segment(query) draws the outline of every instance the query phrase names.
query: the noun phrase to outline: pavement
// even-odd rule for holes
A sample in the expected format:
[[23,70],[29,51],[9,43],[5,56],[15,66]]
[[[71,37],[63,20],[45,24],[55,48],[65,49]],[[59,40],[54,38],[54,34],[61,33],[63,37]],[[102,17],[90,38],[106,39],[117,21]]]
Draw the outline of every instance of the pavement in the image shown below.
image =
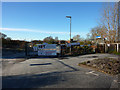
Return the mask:
[[110,88],[118,88],[119,85],[117,84],[119,83],[118,79],[118,75],[114,76],[109,75],[101,72],[95,71],[91,69],[83,67],[78,66],[78,63],[99,58],[109,57],[113,58],[117,58],[119,57],[114,55],[108,54],[90,54],[88,55],[84,55],[73,57],[55,58],[38,58],[24,59],[23,61],[19,59],[19,61],[16,59],[3,59],[2,61],[3,67],[1,77],[2,75],[2,87],[5,88]]

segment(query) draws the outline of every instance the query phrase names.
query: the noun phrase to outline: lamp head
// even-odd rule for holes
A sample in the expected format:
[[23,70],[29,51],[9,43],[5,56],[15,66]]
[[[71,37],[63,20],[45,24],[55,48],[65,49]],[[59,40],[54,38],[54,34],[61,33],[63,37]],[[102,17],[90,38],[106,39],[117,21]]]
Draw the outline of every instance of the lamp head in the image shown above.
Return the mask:
[[71,16],[66,16],[66,18],[71,18]]

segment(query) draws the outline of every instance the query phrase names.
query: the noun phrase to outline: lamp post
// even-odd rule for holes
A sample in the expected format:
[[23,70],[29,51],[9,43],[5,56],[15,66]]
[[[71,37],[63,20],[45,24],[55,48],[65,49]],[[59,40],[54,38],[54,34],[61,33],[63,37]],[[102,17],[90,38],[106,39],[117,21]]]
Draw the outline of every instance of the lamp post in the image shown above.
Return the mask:
[[[119,44],[120,40],[120,17],[118,13],[118,19],[117,17],[118,21],[118,35],[117,36],[118,42]],[[119,14],[120,8],[120,2],[118,2],[118,7],[117,11]],[[119,45],[118,43],[117,45],[117,52],[119,52]]]
[[71,16],[66,16],[66,18],[70,18],[70,43],[71,41]]
[[[71,16],[66,16],[66,18],[70,18],[70,44],[71,42]],[[70,48],[70,55],[71,53],[72,49],[71,51],[71,45]]]

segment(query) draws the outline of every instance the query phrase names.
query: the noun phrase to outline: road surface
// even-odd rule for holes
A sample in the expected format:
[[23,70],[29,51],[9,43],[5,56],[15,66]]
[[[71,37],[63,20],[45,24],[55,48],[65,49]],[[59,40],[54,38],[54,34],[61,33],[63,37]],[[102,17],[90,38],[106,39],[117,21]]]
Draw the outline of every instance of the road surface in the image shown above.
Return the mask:
[[118,83],[117,85],[118,79],[117,81],[118,76],[113,76],[109,75],[99,72],[86,68],[85,68],[78,66],[78,63],[99,58],[109,57],[113,57],[117,58],[116,56],[108,54],[90,54],[88,55],[83,55],[75,57],[56,58],[33,58],[25,60],[18,62],[16,62],[16,60],[8,59],[3,60],[3,68],[2,77],[3,75],[2,82],[2,87],[5,88],[113,88],[118,88]]

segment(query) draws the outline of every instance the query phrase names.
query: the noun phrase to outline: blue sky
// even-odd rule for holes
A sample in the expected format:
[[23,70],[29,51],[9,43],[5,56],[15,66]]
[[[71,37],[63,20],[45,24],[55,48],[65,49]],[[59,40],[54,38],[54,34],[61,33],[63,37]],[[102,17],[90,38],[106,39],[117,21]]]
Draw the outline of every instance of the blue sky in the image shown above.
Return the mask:
[[11,39],[16,39],[25,40],[23,39],[30,40],[41,40],[48,36],[53,36],[54,39],[57,35],[60,40],[69,40],[69,35],[70,25],[69,27],[70,20],[65,16],[70,15],[72,16],[72,37],[75,35],[79,34],[80,36],[85,38],[87,33],[94,27],[98,24],[97,21],[99,21],[101,13],[101,9],[102,9],[104,3],[102,2],[3,2],[2,5],[2,32],[6,34],[7,36],[13,38]]

